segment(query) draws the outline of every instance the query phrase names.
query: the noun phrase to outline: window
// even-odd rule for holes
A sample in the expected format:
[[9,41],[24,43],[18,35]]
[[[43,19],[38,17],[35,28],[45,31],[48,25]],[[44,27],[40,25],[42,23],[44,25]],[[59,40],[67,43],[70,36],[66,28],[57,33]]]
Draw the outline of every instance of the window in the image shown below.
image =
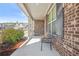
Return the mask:
[[62,38],[63,36],[63,32],[64,34],[63,29],[64,31],[63,24],[63,7],[61,3],[57,3],[59,4],[56,4],[56,9],[57,7],[56,12],[57,12],[56,15],[56,34],[61,36]]
[[56,22],[56,7],[55,5],[49,14],[48,17],[48,31],[51,35],[55,33],[56,33],[55,20]]
[[53,16],[52,14],[53,17],[52,26],[52,34],[56,34],[56,29],[57,31],[56,26],[56,5],[55,5],[52,11]]
[[63,36],[63,9],[62,4],[58,3],[60,4],[55,4],[53,8],[49,14],[48,17],[48,33],[52,34],[53,35],[54,34],[61,35],[62,38]]

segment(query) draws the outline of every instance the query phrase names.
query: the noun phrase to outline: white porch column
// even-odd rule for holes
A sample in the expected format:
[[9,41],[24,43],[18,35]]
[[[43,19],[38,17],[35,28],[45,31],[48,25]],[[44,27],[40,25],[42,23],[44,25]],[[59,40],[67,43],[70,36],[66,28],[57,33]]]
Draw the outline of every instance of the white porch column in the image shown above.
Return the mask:
[[33,19],[32,21],[31,17],[28,17],[28,22],[29,26],[28,31],[28,37],[31,38],[32,38],[33,34],[34,26]]
[[44,36],[47,32],[47,15],[44,20]]

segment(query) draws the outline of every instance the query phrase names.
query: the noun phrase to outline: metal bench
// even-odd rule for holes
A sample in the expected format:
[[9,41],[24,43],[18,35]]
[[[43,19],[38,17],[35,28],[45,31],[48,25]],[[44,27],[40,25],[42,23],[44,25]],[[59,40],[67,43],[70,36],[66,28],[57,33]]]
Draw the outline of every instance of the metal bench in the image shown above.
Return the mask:
[[46,36],[48,37],[44,37],[44,35],[41,39],[41,50],[42,52],[43,43],[49,43],[50,45],[50,50],[52,50],[52,40],[55,39],[54,36],[53,36],[49,34]]

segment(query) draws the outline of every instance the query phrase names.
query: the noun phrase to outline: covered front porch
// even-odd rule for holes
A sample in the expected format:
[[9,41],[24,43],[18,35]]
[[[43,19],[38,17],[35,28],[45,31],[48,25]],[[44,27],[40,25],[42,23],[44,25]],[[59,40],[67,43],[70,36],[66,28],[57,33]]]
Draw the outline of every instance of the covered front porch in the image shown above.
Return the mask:
[[[56,12],[58,11],[59,12],[63,9],[59,7],[62,7],[62,4],[56,4],[58,5],[51,3],[24,3],[22,4],[18,4],[19,7],[23,10],[26,15],[27,17],[28,15],[28,21],[29,25],[28,32],[28,38],[30,41],[22,47],[16,50],[11,56],[23,56],[21,55],[26,56],[60,56],[60,55],[56,50],[56,48],[55,50],[52,44],[52,51],[50,48],[50,44],[43,43],[43,47],[42,48],[43,48],[41,52],[41,39],[42,36],[46,36],[48,34],[46,33],[53,35],[53,34],[56,35],[56,34],[62,36],[63,36],[62,30],[63,32],[62,23],[63,25],[62,17],[61,19],[62,15],[62,13],[58,16],[61,16],[61,17],[57,18],[60,20],[57,20],[56,16],[57,16]],[[58,9],[56,9],[57,6]]]
[[50,49],[50,45],[49,44],[45,44],[44,42],[43,46],[43,50],[41,52],[41,40],[40,42],[41,38],[42,37],[33,37],[29,42],[22,47],[16,50],[11,56],[60,56],[58,52],[57,52],[53,47],[51,51]]

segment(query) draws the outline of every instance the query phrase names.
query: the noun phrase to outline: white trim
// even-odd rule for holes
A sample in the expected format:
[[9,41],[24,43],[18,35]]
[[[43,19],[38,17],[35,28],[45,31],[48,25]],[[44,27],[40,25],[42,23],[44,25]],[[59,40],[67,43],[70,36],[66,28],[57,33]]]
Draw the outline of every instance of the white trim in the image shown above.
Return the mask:
[[[52,3],[48,6],[48,7],[44,15],[45,17],[48,13],[48,11]],[[52,8],[52,7],[51,6],[51,8]]]
[[51,36],[52,34],[52,30],[53,32],[52,27],[52,22],[51,25]]
[[55,8],[55,4],[54,3],[50,9],[47,14],[49,15],[50,12]]
[[29,40],[30,39],[27,40],[22,44],[18,47],[20,48],[26,44]]
[[57,20],[56,19],[52,20],[52,21],[47,24],[49,24]]
[[20,8],[25,14],[27,16],[29,16],[29,13],[28,12],[22,3],[17,3],[17,4]]
[[45,17],[44,24],[44,36],[46,32],[46,19]]

